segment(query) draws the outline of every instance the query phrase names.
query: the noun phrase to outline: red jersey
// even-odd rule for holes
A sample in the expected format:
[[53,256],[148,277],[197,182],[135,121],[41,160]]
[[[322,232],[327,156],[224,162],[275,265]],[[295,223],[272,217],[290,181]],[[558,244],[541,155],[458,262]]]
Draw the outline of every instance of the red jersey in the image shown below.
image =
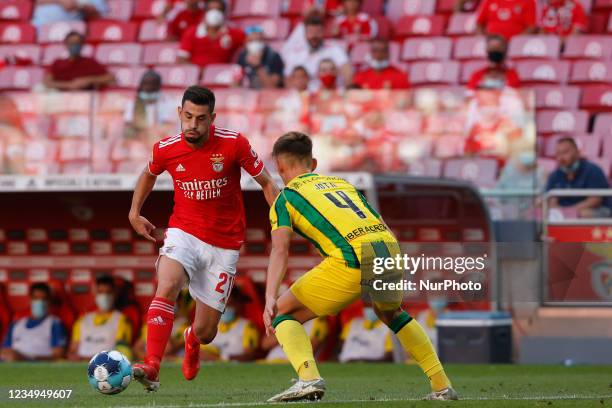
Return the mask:
[[202,21],[204,15],[204,11],[200,9],[193,10],[185,9],[177,14],[168,25],[168,29],[167,30],[169,34],[181,40],[182,35],[187,29],[191,27],[196,26]]
[[107,69],[94,58],[86,57],[80,57],[76,59],[70,59],[68,58],[55,60],[48,70],[54,81],[68,81],[83,77],[104,75],[108,73]]
[[351,19],[344,15],[337,16],[334,23],[339,36],[348,40],[362,40],[376,37],[378,31],[376,21],[371,18],[368,14],[363,12],[358,14],[355,18]]
[[[487,78],[487,73],[494,68],[486,67],[473,73],[468,83],[468,88],[473,89],[485,88],[492,89],[500,89],[506,86],[516,88],[520,87],[520,79],[517,72],[513,69],[509,68],[500,68],[504,71],[505,77],[504,83],[499,83],[499,79],[493,79]],[[490,83],[486,83],[488,79]]]
[[527,28],[536,26],[536,5],[535,0],[484,0],[481,4],[477,12],[477,23],[485,26],[485,31],[489,34],[498,34],[508,39],[516,35],[523,33]]
[[167,170],[172,177],[174,186],[174,207],[168,226],[180,229],[211,245],[228,249],[239,249],[245,238],[245,219],[242,192],[240,186],[241,168],[255,178],[264,170],[264,164],[245,137],[237,132],[213,126],[209,130],[209,139],[198,149],[194,149],[185,141],[182,133],[159,141],[154,145],[152,157],[148,167],[151,174],[158,175]]
[[390,66],[382,70],[378,71],[371,68],[367,69],[356,74],[353,80],[354,84],[363,89],[405,89],[409,88],[409,84],[408,75],[404,72],[392,66]]
[[588,23],[586,15],[583,6],[578,2],[574,0],[565,0],[561,6],[554,6],[547,4],[543,9],[540,25],[544,33],[565,36],[571,34],[575,28],[582,30],[586,30]]
[[245,34],[240,30],[226,26],[222,27],[216,38],[210,38],[207,34],[206,27],[202,22],[196,26],[187,29],[183,34],[180,44],[178,55],[184,57],[189,58],[192,63],[200,66],[204,66],[215,63],[229,63],[234,53],[243,46],[245,39]]

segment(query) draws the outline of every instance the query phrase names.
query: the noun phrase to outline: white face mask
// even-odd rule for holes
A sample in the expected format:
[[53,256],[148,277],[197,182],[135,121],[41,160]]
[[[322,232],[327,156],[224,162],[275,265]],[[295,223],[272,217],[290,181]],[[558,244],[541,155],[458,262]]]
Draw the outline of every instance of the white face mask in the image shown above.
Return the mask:
[[264,42],[258,40],[254,40],[247,43],[246,48],[248,53],[253,55],[258,54],[259,54],[264,50],[265,46]]
[[138,97],[142,100],[146,102],[151,102],[156,101],[159,97],[159,93],[157,92],[150,92],[140,91],[138,95]]
[[98,308],[103,312],[107,312],[111,310],[113,305],[113,296],[109,294],[99,293],[101,294],[96,294],[95,298],[95,302]]
[[382,70],[387,68],[390,64],[388,60],[375,60],[371,59],[369,62],[370,67],[375,70]]
[[207,12],[205,16],[205,21],[206,25],[213,27],[219,27],[223,24],[224,20],[224,15],[221,11],[216,9],[212,9]]

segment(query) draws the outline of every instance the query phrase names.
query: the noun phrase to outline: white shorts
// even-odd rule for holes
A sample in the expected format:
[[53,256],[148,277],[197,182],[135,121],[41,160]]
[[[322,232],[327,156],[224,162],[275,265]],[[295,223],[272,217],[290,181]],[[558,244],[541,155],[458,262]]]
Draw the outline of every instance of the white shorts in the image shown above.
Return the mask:
[[202,241],[194,236],[176,228],[167,228],[164,244],[159,253],[182,264],[189,278],[189,291],[192,297],[217,310],[223,312],[233,286],[236,272],[236,266],[240,251],[216,247]]

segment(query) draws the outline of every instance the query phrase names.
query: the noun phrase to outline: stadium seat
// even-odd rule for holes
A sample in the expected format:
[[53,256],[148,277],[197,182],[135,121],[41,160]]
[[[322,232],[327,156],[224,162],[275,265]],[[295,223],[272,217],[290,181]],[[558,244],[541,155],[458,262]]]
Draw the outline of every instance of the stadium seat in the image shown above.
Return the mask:
[[281,9],[281,0],[236,0],[232,9],[231,16],[237,18],[264,16],[275,17],[279,16]]
[[36,28],[28,23],[18,22],[6,22],[4,23],[0,23],[0,43],[35,43],[36,37]]
[[200,67],[193,65],[177,65],[173,66],[161,66],[154,68],[162,76],[162,85],[165,87],[174,87],[185,88],[198,83],[200,76]]
[[455,9],[456,4],[456,0],[437,0],[436,3],[436,13],[443,14],[451,14]]
[[288,36],[290,28],[290,23],[289,19],[283,18],[248,18],[244,19],[240,19],[238,22],[239,28],[245,29],[252,25],[258,25],[262,27],[266,39],[273,40],[284,40]]
[[516,65],[516,69],[523,85],[532,84],[530,85],[541,84],[562,84],[566,82],[569,76],[570,68],[570,63],[567,61],[519,61]]
[[610,14],[609,17],[608,21],[607,30],[608,33],[612,33],[612,14]]
[[434,60],[447,60],[451,58],[452,40],[444,37],[431,37],[429,38],[408,39],[404,42],[401,55],[403,60],[411,61]]
[[407,173],[412,176],[432,177],[436,178],[441,177],[442,173],[442,162],[443,161],[431,158],[427,158],[429,159],[415,160],[408,163],[408,168]]
[[464,137],[457,135],[444,135],[436,138],[434,142],[434,156],[440,159],[456,157],[464,156],[464,151],[465,141]]
[[0,3],[0,20],[28,21],[31,17],[33,5],[33,2],[26,1],[20,0],[5,0]]
[[469,159],[463,158],[456,159],[448,159],[444,165],[443,176],[449,178],[456,178],[469,181],[482,188],[490,188],[494,187],[497,179],[498,163],[496,159],[474,158]]
[[440,36],[444,33],[445,17],[437,15],[431,16],[422,16],[424,15],[414,16],[409,15],[402,17],[394,23],[394,36],[398,38],[402,38],[416,36]]
[[612,156],[612,138],[608,136],[603,138],[602,156],[600,156],[609,160]]
[[386,14],[391,21],[396,22],[403,16],[433,15],[435,10],[435,1],[429,0],[389,0],[387,3],[387,12]]
[[[593,133],[602,135],[602,136],[606,142],[612,139],[612,113],[603,113],[596,116],[594,124]],[[612,158],[612,156],[607,156]]]
[[286,0],[281,2],[281,9],[280,11],[283,16],[301,17],[307,5],[307,0]]
[[109,21],[98,21],[91,21],[88,26],[88,40],[95,42],[134,42],[137,38],[137,24],[133,22],[123,22],[117,21],[113,22]]
[[[366,63],[370,52],[370,46],[369,42],[359,42],[354,44],[350,52],[350,59],[353,64],[359,66]],[[389,44],[390,60],[392,64],[398,64],[400,60],[401,45],[397,42],[390,42]]]
[[[68,52],[64,44],[52,44],[45,46],[42,58],[42,65],[46,66],[50,65],[57,59],[64,59],[69,57]],[[82,50],[81,56],[93,57],[94,53],[94,47],[89,44],[85,44]]]
[[458,83],[459,76],[460,64],[455,61],[448,61],[444,62],[418,62],[411,65],[410,72],[410,78],[411,84],[417,86],[437,84],[443,84],[452,85]]
[[557,59],[559,56],[561,42],[559,36],[547,35],[517,35],[510,40],[508,56],[513,59],[536,59],[540,58],[545,59]]
[[580,96],[580,87],[568,86],[561,87],[553,85],[543,85],[541,86],[535,86],[532,88],[535,92],[536,100],[535,99],[537,109],[562,109],[573,110],[578,108]]
[[241,89],[223,88],[215,91],[216,102],[215,109],[221,111],[244,112],[254,112],[258,109],[260,97],[261,95],[261,100],[265,100],[267,96],[271,96],[274,92],[273,90],[265,91],[258,91],[246,89]]
[[143,63],[148,65],[169,64],[175,64],[177,57],[178,43],[168,42],[162,43],[153,43],[144,45],[143,58]]
[[584,133],[587,131],[588,121],[588,112],[584,111],[564,110],[558,111],[542,111],[537,113],[536,118],[536,125],[539,132],[546,134],[558,133],[571,134]]
[[563,56],[564,58],[575,59],[590,59],[607,60],[612,57],[612,48],[610,45],[610,36],[592,35],[581,35],[579,36],[569,36],[566,40]]
[[595,0],[594,5],[594,9],[599,10],[612,10],[612,0]]
[[260,114],[248,113],[241,113],[235,112],[233,113],[227,112],[217,118],[215,122],[219,127],[226,128],[243,133],[243,134],[252,139],[253,135],[260,133],[263,127],[264,121],[264,116]]
[[163,12],[167,3],[169,3],[165,0],[135,0],[134,11],[133,17],[136,19],[148,19],[155,18],[161,15]]
[[161,23],[154,19],[142,21],[139,32],[139,41],[145,42],[152,41],[162,41],[166,40],[167,36],[167,23]]
[[243,73],[242,72],[242,68],[236,64],[210,64],[203,69],[202,80],[202,85],[213,86],[230,86],[241,81]]
[[537,160],[537,165],[543,170],[546,175],[548,175],[554,171],[557,167],[557,163],[555,159],[550,158],[538,157]]
[[477,71],[488,66],[488,60],[478,60],[476,61],[472,61],[464,62],[461,66],[461,73],[460,82],[463,84],[467,84],[470,80],[473,74]]
[[9,57],[13,57],[27,61],[31,61],[32,64],[36,65],[40,64],[42,51],[39,45],[35,45],[25,44],[19,45],[16,44],[12,45],[0,45],[0,60],[4,60]]
[[107,0],[108,12],[104,17],[111,20],[122,21],[130,21],[134,7],[133,0]]
[[476,15],[473,13],[455,13],[450,16],[447,32],[448,35],[453,36],[462,36],[471,35],[476,33]]
[[0,70],[0,89],[6,90],[11,89],[18,89],[29,90],[36,85],[41,84],[44,74],[44,69],[37,67],[14,67],[10,66]]
[[64,41],[67,34],[72,31],[76,31],[84,35],[86,32],[86,24],[81,21],[74,21],[66,22],[62,21],[49,24],[43,25],[38,29],[38,42],[42,44],[51,43],[59,43]]
[[[596,134],[588,135],[590,134],[582,135],[571,135],[576,142],[583,156],[589,159],[595,159],[600,157],[602,142],[601,136]],[[568,135],[554,135],[546,138],[546,144],[544,153],[546,157],[554,157],[557,141],[562,138]]]
[[577,61],[573,63],[570,79],[571,83],[585,84],[590,83],[599,83],[612,84],[612,61],[605,62],[601,61],[594,61],[588,60],[586,61]]
[[122,44],[109,43],[105,44],[101,44],[96,47],[95,58],[101,63],[105,65],[136,65],[140,63],[142,51],[142,45],[135,43],[126,43]]
[[376,16],[383,15],[384,11],[384,6],[385,0],[363,0],[361,10],[366,13],[371,14],[369,15]]
[[138,66],[133,67],[127,66],[109,66],[109,71],[114,74],[116,81],[115,87],[121,88],[132,89],[138,89],[142,76],[147,70],[147,68]]
[[580,107],[587,110],[592,113],[610,111],[612,110],[612,85],[595,85],[593,86],[589,86],[583,87],[582,96],[580,103]]
[[465,36],[457,39],[455,43],[454,54],[454,58],[460,60],[485,59],[487,58],[486,45],[486,38],[483,36]]

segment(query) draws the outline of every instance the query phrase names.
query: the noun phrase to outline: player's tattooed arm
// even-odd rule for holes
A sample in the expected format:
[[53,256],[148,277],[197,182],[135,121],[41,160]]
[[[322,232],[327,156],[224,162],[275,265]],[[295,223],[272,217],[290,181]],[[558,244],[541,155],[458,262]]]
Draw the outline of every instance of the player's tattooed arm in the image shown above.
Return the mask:
[[279,193],[279,190],[277,186],[269,172],[264,168],[261,173],[261,174],[253,178],[258,182],[262,188],[265,197],[267,202],[271,206]]
[[272,321],[277,312],[276,304],[278,296],[278,290],[286,272],[288,262],[289,248],[292,232],[291,228],[279,228],[271,232],[272,242],[272,246],[267,274],[265,296],[266,300],[263,318],[266,329],[266,334],[269,335],[274,332],[272,325]]
[[157,178],[158,177],[149,172],[148,168],[143,171],[136,184],[132,200],[132,204],[129,214],[129,221],[136,232],[140,235],[153,242],[156,242],[155,238],[150,235],[155,228],[155,226],[144,217],[139,214],[146,199],[152,190]]

